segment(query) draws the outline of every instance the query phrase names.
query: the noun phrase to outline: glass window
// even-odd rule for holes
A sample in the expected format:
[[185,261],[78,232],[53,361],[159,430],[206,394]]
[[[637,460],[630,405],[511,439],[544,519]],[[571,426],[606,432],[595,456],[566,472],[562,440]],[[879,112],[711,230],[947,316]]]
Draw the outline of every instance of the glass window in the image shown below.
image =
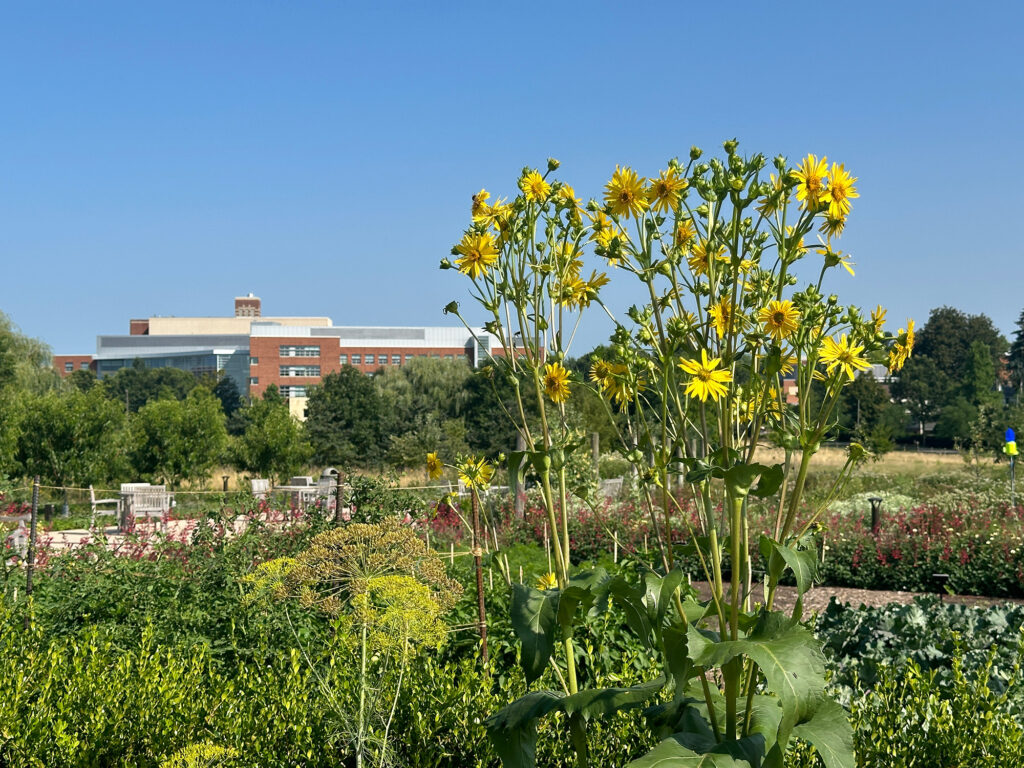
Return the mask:
[[71,362],[66,362],[65,365],[65,372],[72,372],[73,370],[73,363]]
[[449,360],[453,360],[454,358],[454,356],[450,354],[446,354],[444,357],[444,359]]
[[414,355],[410,354],[406,354],[405,357],[405,363],[407,364],[414,359]]
[[346,354],[341,354],[340,357],[340,364],[344,365],[348,364],[348,355]]
[[361,365],[362,363],[361,354],[352,354],[352,365]]
[[283,385],[279,389],[281,395],[286,398],[290,398],[307,397],[307,388],[304,386],[296,386]]
[[320,357],[320,347],[316,345],[281,345],[279,348],[279,355],[282,357]]
[[258,381],[259,383],[258,377],[250,377],[249,381],[250,385],[258,385]]
[[89,367],[89,363],[84,361],[79,364],[79,369],[82,370],[87,370]]
[[380,354],[378,358],[378,365],[382,366],[386,366],[388,361],[386,354]]
[[252,365],[257,365],[259,361],[258,357],[252,356],[249,359],[249,364]]
[[279,368],[281,377],[320,377],[320,366],[316,365],[283,365]]
[[401,365],[401,354],[392,354],[391,357],[391,365]]
[[375,364],[375,355],[372,353],[367,353],[365,357],[366,357],[366,364],[371,365]]

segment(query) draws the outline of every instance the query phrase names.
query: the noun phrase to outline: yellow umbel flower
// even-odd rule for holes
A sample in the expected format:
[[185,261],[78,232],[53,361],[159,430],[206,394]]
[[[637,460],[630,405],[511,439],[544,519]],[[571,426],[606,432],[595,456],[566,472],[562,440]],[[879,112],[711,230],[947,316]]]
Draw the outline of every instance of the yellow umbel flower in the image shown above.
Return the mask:
[[707,351],[701,349],[701,361],[691,360],[681,360],[678,367],[693,377],[688,383],[685,391],[685,395],[698,397],[702,402],[706,402],[709,397],[714,401],[727,394],[726,384],[732,381],[732,375],[730,371],[724,369],[718,370],[721,358],[708,359]]
[[570,393],[569,384],[569,372],[557,361],[554,363],[545,365],[545,370],[543,378],[543,386],[546,394],[553,402],[558,403],[565,402],[568,398]]
[[536,585],[536,589],[543,591],[551,590],[557,588],[557,578],[555,574],[551,572],[547,572],[538,578]]
[[431,480],[439,479],[443,474],[443,464],[438,457],[436,452],[431,452],[426,454],[426,462],[428,475]]
[[647,200],[655,212],[669,213],[675,210],[678,205],[681,191],[688,187],[688,181],[684,178],[678,178],[676,169],[673,168],[660,172],[659,177],[653,180],[646,192]]
[[484,458],[477,459],[474,457],[470,457],[457,465],[460,480],[467,486],[471,488],[482,489],[488,487],[494,472],[494,467]]
[[531,170],[519,179],[519,187],[528,201],[542,202],[548,197],[551,187],[541,174],[535,170]]
[[826,370],[830,374],[838,367],[844,372],[851,381],[855,378],[855,370],[870,370],[870,363],[860,354],[864,351],[864,346],[854,346],[849,340],[846,334],[842,334],[838,343],[831,337],[826,337],[819,350],[820,361],[826,365]]
[[719,338],[723,338],[728,332],[732,324],[736,330],[734,318],[735,308],[731,302],[727,297],[723,296],[718,302],[710,307],[708,311]]
[[831,171],[828,177],[828,188],[822,199],[828,206],[828,215],[833,218],[843,218],[850,213],[850,199],[860,197],[853,185],[858,179],[846,172],[843,164],[833,163]]
[[812,211],[817,209],[826,196],[825,182],[828,176],[827,158],[823,156],[819,162],[815,154],[809,154],[804,160],[799,169],[792,172],[792,176],[798,181],[797,190],[797,198],[801,203],[802,207]]
[[644,191],[645,179],[639,176],[630,168],[616,166],[616,170],[605,188],[605,198],[613,214],[627,217],[638,217],[649,205]]
[[460,272],[468,274],[473,280],[486,273],[487,269],[497,261],[498,253],[496,246],[490,233],[478,233],[470,232],[465,234],[462,240],[456,247],[456,251],[463,255],[455,261]]
[[767,333],[780,342],[792,335],[797,329],[797,324],[800,314],[790,300],[777,301],[773,300],[764,308],[759,311],[758,318],[765,327]]
[[490,216],[490,207],[487,202],[490,196],[486,189],[481,189],[479,193],[472,196],[472,205],[471,210],[473,221],[478,222],[487,218]]

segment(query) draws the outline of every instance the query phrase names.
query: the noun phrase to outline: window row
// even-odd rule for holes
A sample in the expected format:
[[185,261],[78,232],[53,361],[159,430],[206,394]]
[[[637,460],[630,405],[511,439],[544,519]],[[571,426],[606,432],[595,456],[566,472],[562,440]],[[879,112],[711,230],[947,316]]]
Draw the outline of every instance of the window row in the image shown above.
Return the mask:
[[377,365],[381,366],[406,364],[416,357],[440,359],[454,360],[457,356],[453,354],[447,354],[443,355],[436,353],[405,354],[403,359],[403,354],[369,353],[340,354],[340,364],[345,365],[350,364],[354,366],[365,365]]
[[319,377],[322,373],[319,365],[283,365],[279,367],[280,377]]
[[279,357],[320,357],[320,347],[317,345],[308,345],[304,346],[296,345],[283,345],[279,347]]
[[[73,372],[74,368],[74,362],[65,362],[64,371],[67,373]],[[87,370],[89,367],[89,362],[79,362],[79,370]]]

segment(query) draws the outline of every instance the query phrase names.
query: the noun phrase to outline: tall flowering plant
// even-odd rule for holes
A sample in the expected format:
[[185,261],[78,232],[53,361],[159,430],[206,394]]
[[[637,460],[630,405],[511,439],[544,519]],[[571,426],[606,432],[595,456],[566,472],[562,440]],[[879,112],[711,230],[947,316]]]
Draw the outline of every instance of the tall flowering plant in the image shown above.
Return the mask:
[[[623,414],[622,447],[634,467],[660,555],[638,587],[598,571],[570,574],[567,534],[556,549],[558,588],[541,591],[517,586],[511,607],[528,679],[535,679],[549,664],[567,673],[563,691],[534,691],[489,718],[490,734],[506,765],[532,765],[536,719],[554,711],[565,712],[581,765],[587,762],[586,720],[620,709],[645,706],[657,745],[634,765],[781,766],[791,737],[814,743],[828,768],[853,766],[851,730],[841,706],[825,696],[821,650],[800,620],[800,601],[792,615],[774,610],[775,592],[785,571],[792,571],[801,594],[811,586],[819,563],[811,535],[820,512],[797,522],[807,472],[820,443],[832,426],[841,389],[876,362],[896,372],[913,348],[913,323],[895,333],[885,332],[883,308],[866,313],[822,292],[829,270],[853,271],[852,261],[837,247],[858,191],[846,167],[810,155],[795,169],[780,156],[770,164],[763,155],[743,156],[729,140],[724,157],[703,161],[699,148],[647,180],[629,168],[616,168],[601,200],[581,206],[571,189],[550,177],[558,163],[549,162],[547,174],[524,170],[517,199],[490,205],[484,191],[474,198],[473,224],[456,247],[455,267],[472,278],[476,299],[493,315],[487,326],[503,343],[497,370],[540,401],[543,430],[531,430],[523,410],[511,415],[527,439],[528,451],[509,467],[516,472],[526,459],[541,473],[550,525],[566,535],[564,453],[576,448],[563,408],[574,387],[592,386]],[[623,607],[630,627],[663,665],[662,676],[622,689],[582,690],[573,663],[572,626],[610,601]],[[586,382],[573,382],[560,364],[583,309],[594,303],[615,319],[600,297],[606,273],[583,277],[583,257],[597,257],[616,273],[636,279],[648,301],[630,308],[616,325],[609,358],[595,361]],[[746,501],[751,495],[776,500],[773,533],[757,541],[766,570],[756,605]],[[691,528],[687,539],[712,596],[704,602],[686,588],[671,544],[673,520]],[[678,476],[689,487],[699,515],[685,515],[671,485]],[[769,465],[758,462],[758,451],[766,442],[785,448],[785,462]],[[864,451],[855,445],[832,490],[841,488]]]

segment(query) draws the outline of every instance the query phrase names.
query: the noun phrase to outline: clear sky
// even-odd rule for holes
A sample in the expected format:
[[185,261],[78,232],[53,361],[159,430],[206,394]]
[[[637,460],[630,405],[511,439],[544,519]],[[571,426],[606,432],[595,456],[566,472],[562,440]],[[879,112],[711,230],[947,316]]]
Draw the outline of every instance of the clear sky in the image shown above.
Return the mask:
[[[41,337],[59,353],[93,352],[97,333],[126,333],[130,316],[229,314],[233,297],[251,291],[262,297],[265,314],[329,314],[337,324],[445,325],[441,309],[451,298],[466,299],[463,278],[436,268],[468,222],[469,197],[481,187],[508,195],[521,167],[560,158],[562,176],[583,197],[597,196],[617,162],[649,175],[694,144],[719,152],[722,139],[739,137],[743,149],[798,158],[809,151],[846,163],[861,193],[840,246],[854,255],[856,279],[839,272],[829,287],[849,302],[886,305],[897,324],[943,303],[990,315],[1007,335],[1024,306],[1020,219],[1024,194],[1024,9],[1016,2],[756,3],[415,3],[312,1],[0,2],[0,306],[26,333]],[[609,328],[596,317],[580,334],[577,352],[604,340]]]

